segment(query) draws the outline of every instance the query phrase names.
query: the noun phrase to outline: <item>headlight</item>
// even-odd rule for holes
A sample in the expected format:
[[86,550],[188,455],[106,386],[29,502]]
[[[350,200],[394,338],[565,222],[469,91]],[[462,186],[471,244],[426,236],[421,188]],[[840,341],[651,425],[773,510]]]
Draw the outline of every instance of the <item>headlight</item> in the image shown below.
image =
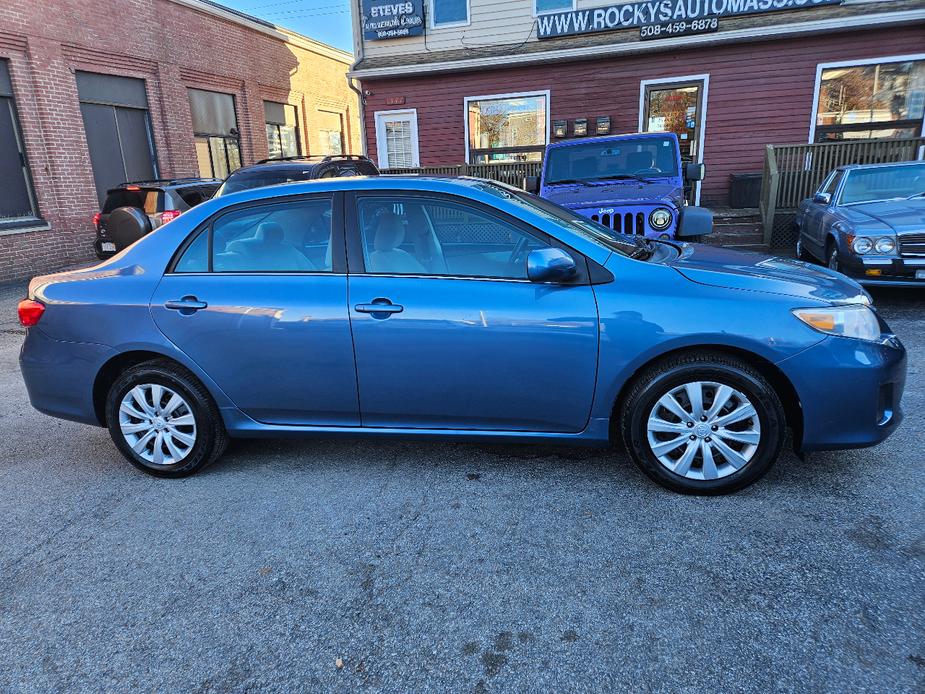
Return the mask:
[[797,309],[793,310],[794,315],[799,319],[817,331],[833,335],[871,341],[879,340],[881,333],[879,323],[873,311],[865,305],[850,305],[848,306]]
[[659,231],[668,228],[672,221],[672,216],[670,211],[664,208],[657,208],[650,213],[649,218],[649,222],[652,228]]
[[852,243],[852,248],[857,254],[862,255],[871,251],[873,247],[872,241],[866,237],[856,237]]
[[876,240],[874,248],[878,254],[887,254],[891,253],[895,250],[896,244],[895,239],[888,237],[883,237]]

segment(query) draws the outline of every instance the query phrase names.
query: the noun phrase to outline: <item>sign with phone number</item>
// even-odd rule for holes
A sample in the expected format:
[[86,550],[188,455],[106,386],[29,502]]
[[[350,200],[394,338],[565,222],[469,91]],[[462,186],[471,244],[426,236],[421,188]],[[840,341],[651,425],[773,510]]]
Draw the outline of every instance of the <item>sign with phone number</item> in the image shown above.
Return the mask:
[[640,40],[646,40],[716,32],[720,24],[717,17],[708,18],[649,25],[640,26]]

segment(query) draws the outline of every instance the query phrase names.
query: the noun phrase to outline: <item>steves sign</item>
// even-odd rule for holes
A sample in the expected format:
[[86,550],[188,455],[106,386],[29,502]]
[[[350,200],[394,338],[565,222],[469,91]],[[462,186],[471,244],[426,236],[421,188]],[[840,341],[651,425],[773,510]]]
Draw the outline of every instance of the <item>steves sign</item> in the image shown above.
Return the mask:
[[842,0],[645,0],[618,5],[537,16],[537,35],[539,39],[625,29],[660,23],[696,20],[711,17],[731,16],[810,8],[819,6],[840,4]]
[[424,19],[423,0],[362,0],[362,23],[364,40],[383,40],[415,36],[423,34]]

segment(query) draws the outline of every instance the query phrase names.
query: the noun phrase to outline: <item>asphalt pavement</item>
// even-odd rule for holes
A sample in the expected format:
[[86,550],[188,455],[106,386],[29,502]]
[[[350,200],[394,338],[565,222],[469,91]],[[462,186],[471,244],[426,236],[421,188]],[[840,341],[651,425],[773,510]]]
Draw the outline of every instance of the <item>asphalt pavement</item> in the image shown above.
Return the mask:
[[697,498],[671,494],[642,477],[622,453],[546,447],[351,441],[254,441],[234,443],[225,458],[192,479],[162,480],[142,475],[119,456],[104,430],[52,419],[31,410],[16,362],[23,335],[13,315],[22,287],[0,288],[0,692],[106,691],[205,692],[284,691],[492,692],[563,691],[718,692],[922,692],[925,683],[925,291],[882,291],[874,298],[911,353],[905,422],[890,440],[873,449],[815,454],[806,462],[786,453],[763,481],[731,497]]

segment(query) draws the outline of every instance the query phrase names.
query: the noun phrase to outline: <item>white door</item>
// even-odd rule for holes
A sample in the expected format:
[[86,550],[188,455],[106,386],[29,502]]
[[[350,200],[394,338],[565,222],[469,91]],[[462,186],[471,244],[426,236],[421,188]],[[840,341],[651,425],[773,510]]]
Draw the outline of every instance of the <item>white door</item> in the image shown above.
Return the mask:
[[420,163],[419,158],[417,118],[416,110],[382,111],[375,113],[378,164],[381,169],[418,167]]

